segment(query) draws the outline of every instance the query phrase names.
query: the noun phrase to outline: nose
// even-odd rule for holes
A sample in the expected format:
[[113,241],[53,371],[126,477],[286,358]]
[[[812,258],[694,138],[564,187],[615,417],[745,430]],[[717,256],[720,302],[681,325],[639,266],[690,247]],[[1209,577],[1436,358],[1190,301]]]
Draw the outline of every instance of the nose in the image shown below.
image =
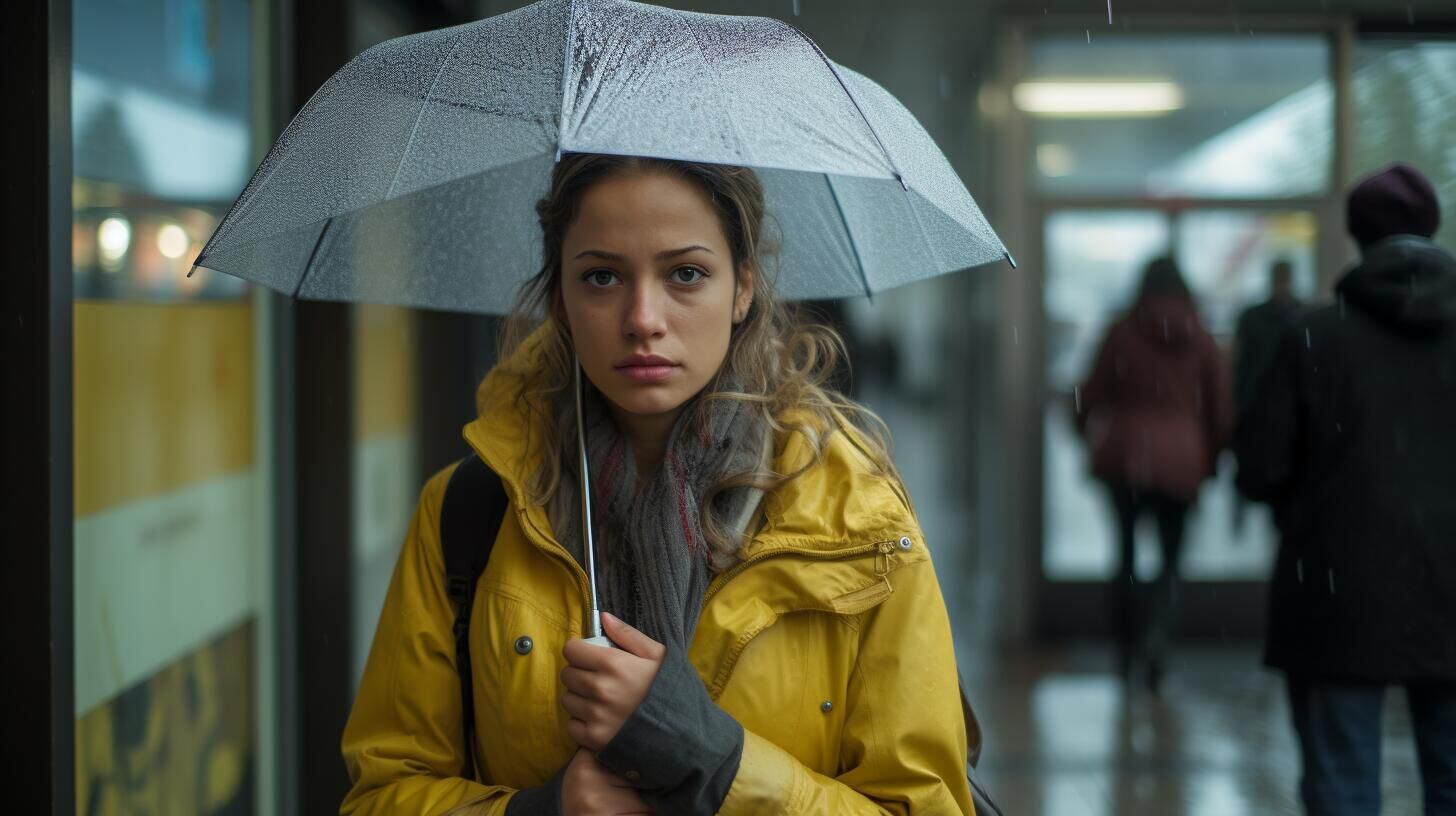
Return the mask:
[[639,283],[629,287],[629,296],[623,328],[626,336],[633,339],[643,339],[661,337],[665,334],[666,324],[661,295],[654,286]]

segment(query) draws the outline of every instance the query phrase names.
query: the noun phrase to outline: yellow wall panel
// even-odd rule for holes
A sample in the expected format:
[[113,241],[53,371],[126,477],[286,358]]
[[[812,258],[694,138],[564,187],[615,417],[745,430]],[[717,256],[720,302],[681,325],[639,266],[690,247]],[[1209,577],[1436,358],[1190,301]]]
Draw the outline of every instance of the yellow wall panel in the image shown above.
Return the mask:
[[354,333],[356,417],[355,440],[359,441],[401,434],[412,434],[416,413],[416,345],[413,312],[403,308],[362,304],[355,307]]
[[158,495],[252,466],[254,459],[254,333],[252,308],[248,302],[196,302],[181,304],[108,301],[78,301],[74,308],[74,380],[75,512],[78,518],[128,502]]

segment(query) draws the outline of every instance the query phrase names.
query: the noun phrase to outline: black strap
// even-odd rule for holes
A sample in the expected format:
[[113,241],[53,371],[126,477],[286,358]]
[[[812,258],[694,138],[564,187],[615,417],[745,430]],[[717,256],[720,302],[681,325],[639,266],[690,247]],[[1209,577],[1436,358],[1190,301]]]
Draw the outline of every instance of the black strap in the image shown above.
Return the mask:
[[464,731],[464,759],[460,776],[469,779],[477,779],[473,750],[473,689],[469,642],[469,625],[475,587],[489,559],[496,535],[506,510],[507,498],[499,477],[477,456],[472,454],[461,461],[449,478],[440,514],[440,535],[445,568],[447,594],[456,607],[456,616],[453,626],[457,672],[460,677]]

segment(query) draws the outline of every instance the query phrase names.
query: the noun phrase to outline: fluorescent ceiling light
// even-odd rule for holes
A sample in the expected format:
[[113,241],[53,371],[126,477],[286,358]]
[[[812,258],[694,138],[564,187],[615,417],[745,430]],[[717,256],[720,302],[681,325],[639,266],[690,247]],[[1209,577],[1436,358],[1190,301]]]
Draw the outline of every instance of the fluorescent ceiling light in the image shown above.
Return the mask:
[[1017,107],[1024,112],[1042,116],[1093,117],[1159,116],[1183,108],[1183,92],[1177,84],[1165,81],[1030,81],[1017,84],[1013,90],[1013,99]]

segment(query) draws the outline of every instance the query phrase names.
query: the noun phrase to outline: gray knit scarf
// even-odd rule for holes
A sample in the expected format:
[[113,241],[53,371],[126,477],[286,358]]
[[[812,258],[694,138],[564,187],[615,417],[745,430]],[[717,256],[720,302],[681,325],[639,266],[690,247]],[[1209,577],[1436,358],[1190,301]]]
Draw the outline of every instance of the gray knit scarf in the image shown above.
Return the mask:
[[[703,499],[708,488],[725,474],[750,470],[762,463],[768,438],[741,401],[733,400],[712,401],[703,420],[696,398],[682,413],[671,431],[662,465],[645,479],[639,493],[637,464],[629,442],[623,437],[597,389],[588,386],[584,400],[597,550],[599,605],[659,642],[687,651],[699,616],[706,587],[715,567],[703,530]],[[578,469],[574,406],[556,413],[562,419],[562,473],[559,488],[548,503],[548,516],[557,538],[583,565]],[[742,529],[761,496],[760,491],[742,488],[722,492],[714,501],[715,518],[735,533]]]

